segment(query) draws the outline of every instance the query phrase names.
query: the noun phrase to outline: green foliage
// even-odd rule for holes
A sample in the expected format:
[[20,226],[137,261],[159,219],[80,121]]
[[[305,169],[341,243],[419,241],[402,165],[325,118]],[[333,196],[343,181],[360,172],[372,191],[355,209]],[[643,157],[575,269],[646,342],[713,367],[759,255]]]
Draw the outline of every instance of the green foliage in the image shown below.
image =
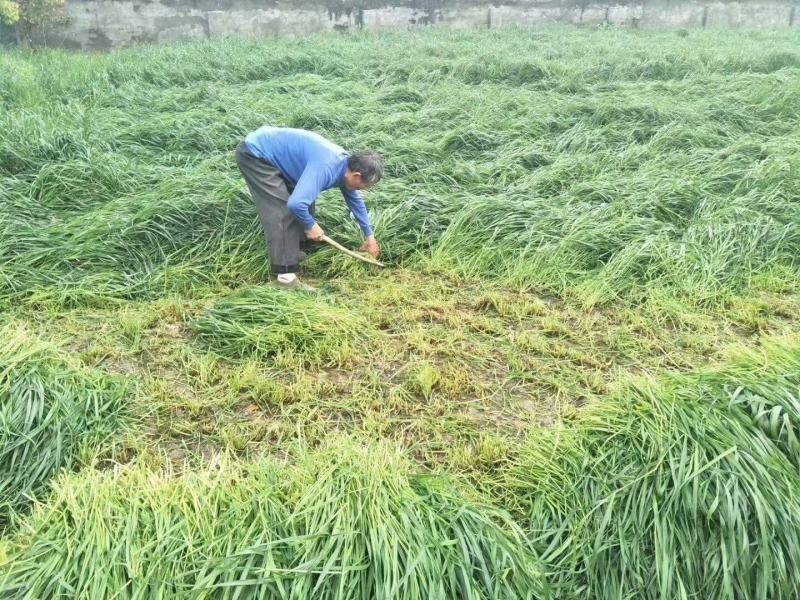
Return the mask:
[[345,362],[351,351],[357,350],[358,342],[366,338],[368,325],[358,314],[314,295],[301,292],[291,293],[276,287],[254,287],[241,289],[231,296],[221,300],[211,309],[192,324],[199,340],[215,351],[234,358],[239,358],[254,355],[264,358],[287,352],[299,353],[305,360],[315,364],[338,364]]
[[87,370],[76,369],[63,363],[52,348],[31,338],[26,330],[8,326],[0,331],[0,462],[0,525],[5,524],[13,511],[26,507],[30,502],[62,468],[71,468],[82,450],[94,448],[117,429],[123,408],[123,387],[117,382]]
[[302,465],[292,467],[261,463],[240,466],[227,461],[178,477],[134,467],[116,475],[109,472],[62,478],[46,510],[38,510],[29,522],[29,534],[17,538],[0,590],[14,590],[19,598],[95,597],[246,598],[420,598],[529,599],[545,597],[537,576],[536,562],[509,516],[499,511],[474,504],[440,489],[430,479],[411,476],[408,462],[383,447],[359,448],[340,443],[308,455]]
[[0,0],[0,21],[16,27],[19,43],[24,47],[29,46],[31,34],[37,29],[48,25],[66,22],[66,16],[64,10],[66,0]]
[[619,397],[587,410],[565,428],[532,438],[509,478],[508,486],[516,491],[531,534],[558,588],[592,598],[795,598],[800,592],[800,503],[796,491],[800,482],[800,347],[772,348],[765,358],[750,356],[747,361],[721,371],[695,376],[673,377],[662,385],[643,383],[633,385]]
[[15,1],[11,0],[0,0],[0,22],[10,25],[16,24],[20,18],[19,4]]

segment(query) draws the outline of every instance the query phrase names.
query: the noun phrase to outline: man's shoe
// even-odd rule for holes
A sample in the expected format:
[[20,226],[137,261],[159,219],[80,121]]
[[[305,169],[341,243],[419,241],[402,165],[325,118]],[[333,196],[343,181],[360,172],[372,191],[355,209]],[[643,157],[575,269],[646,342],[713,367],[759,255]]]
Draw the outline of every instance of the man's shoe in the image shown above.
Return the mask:
[[277,279],[276,284],[280,287],[284,289],[295,289],[307,292],[318,292],[317,288],[314,287],[304,282],[296,276],[290,280]]

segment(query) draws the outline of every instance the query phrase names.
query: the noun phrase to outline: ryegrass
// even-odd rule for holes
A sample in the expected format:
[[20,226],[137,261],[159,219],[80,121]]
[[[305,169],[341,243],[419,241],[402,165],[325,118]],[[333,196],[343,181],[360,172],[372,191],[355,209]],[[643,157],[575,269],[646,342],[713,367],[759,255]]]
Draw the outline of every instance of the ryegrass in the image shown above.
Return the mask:
[[[107,56],[74,57],[58,52],[7,55],[0,95],[5,108],[0,129],[0,168],[12,187],[1,221],[13,233],[2,238],[6,290],[24,297],[36,291],[59,298],[74,288],[73,304],[100,298],[149,297],[221,283],[253,283],[260,248],[255,219],[229,154],[244,134],[265,122],[316,129],[350,148],[373,147],[387,155],[387,177],[371,203],[387,260],[394,264],[432,257],[437,269],[575,296],[588,303],[637,302],[667,292],[688,301],[706,304],[759,287],[765,274],[794,286],[798,267],[797,155],[800,142],[791,123],[798,118],[797,53],[792,32],[766,39],[760,34],[697,33],[682,39],[670,33],[537,31],[419,34],[410,48],[399,34],[258,43],[236,40],[131,50]],[[321,217],[331,232],[354,242],[359,233],[338,201],[320,202]],[[87,221],[114,224],[114,232],[87,226]],[[486,61],[481,49],[489,42],[498,50]]]
[[305,450],[291,464],[220,462],[178,476],[137,466],[113,472],[85,472],[60,479],[49,501],[27,518],[9,544],[3,587],[21,597],[101,597],[113,591],[124,597],[165,594],[177,597],[412,597],[538,598],[550,590],[555,597],[638,598],[794,598],[798,592],[798,456],[800,354],[795,343],[786,343],[740,357],[725,368],[653,382],[636,382],[608,402],[588,408],[562,428],[538,431],[496,478],[502,498],[519,515],[530,541],[506,514],[444,489],[465,487],[462,478],[414,477],[411,465],[394,450],[372,444],[363,447],[350,441],[327,442],[322,450]]
[[119,427],[124,406],[124,388],[120,383],[100,374],[65,364],[54,349],[32,338],[29,331],[13,326],[7,326],[0,331],[0,451],[0,525],[5,525],[13,513],[28,506],[32,500],[61,469],[73,467],[80,455],[87,457]]
[[515,489],[530,532],[557,588],[595,598],[794,598],[800,593],[800,503],[796,494],[800,461],[800,351],[793,345],[775,348],[717,372],[635,384],[614,400],[588,409],[563,429],[535,435],[520,456],[505,485]]
[[467,501],[424,478],[412,477],[409,464],[394,451],[379,447],[358,448],[341,443],[308,455],[296,468],[261,462],[242,466],[225,460],[179,477],[138,468],[61,478],[48,507],[37,511],[15,541],[1,588],[20,598],[160,597],[181,598],[462,598],[491,599],[543,597],[535,559],[527,549],[520,531],[505,513]]
[[253,356],[267,359],[281,353],[297,353],[312,365],[345,364],[350,355],[369,334],[369,327],[365,319],[345,307],[336,305],[311,293],[289,293],[277,287],[262,286],[240,289],[234,294],[221,300],[204,315],[191,325],[199,340],[211,350],[233,358]]
[[[127,182],[114,173],[119,167],[91,167],[88,173],[73,173],[73,166],[63,164],[44,168],[31,185],[33,198],[24,203],[21,211],[7,215],[6,230],[16,232],[4,238],[0,252],[6,258],[0,270],[0,282],[7,297],[14,298],[50,298],[63,305],[98,302],[177,290],[189,295],[198,287],[265,274],[262,243],[251,229],[252,211],[249,201],[232,186],[230,177],[218,182],[211,189],[200,169],[181,175],[176,168],[161,172],[151,169],[134,182]],[[84,200],[69,189],[76,184],[74,178],[83,179],[83,190],[97,207],[81,211]],[[60,213],[54,209],[54,197],[68,206]],[[124,197],[126,185],[140,191]]]
[[[558,598],[795,598],[798,594],[797,348],[771,348],[766,337],[797,337],[800,166],[798,32],[651,32],[557,28],[494,32],[420,32],[260,41],[227,40],[133,49],[104,55],[78,55],[52,50],[0,54],[0,314],[36,334],[6,336],[0,392],[10,419],[0,451],[8,466],[3,512],[24,507],[55,472],[80,463],[113,428],[121,392],[100,370],[122,373],[137,383],[129,411],[138,422],[111,457],[135,463],[110,471],[63,475],[48,499],[5,531],[4,585],[11,597],[334,597],[539,598],[547,584]],[[378,273],[324,248],[306,262],[309,278],[324,289],[315,296],[267,288],[268,263],[254,208],[231,156],[244,134],[266,123],[312,128],[348,148],[374,148],[386,155],[386,178],[367,198],[384,258],[393,269]],[[319,222],[336,239],[355,247],[362,236],[334,191],[319,199]],[[708,369],[729,347],[750,347],[751,355],[729,367]],[[69,351],[39,350],[39,336]],[[237,454],[219,463],[220,449]],[[182,464],[179,476],[161,467]]]

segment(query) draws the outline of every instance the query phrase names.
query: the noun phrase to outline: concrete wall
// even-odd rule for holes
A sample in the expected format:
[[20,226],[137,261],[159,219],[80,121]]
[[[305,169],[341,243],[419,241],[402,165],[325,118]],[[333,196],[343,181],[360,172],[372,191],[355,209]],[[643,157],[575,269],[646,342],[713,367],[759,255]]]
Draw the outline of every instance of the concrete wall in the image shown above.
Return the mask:
[[558,23],[583,24],[609,24],[645,28],[680,27],[684,28],[705,27],[787,28],[800,26],[800,0],[741,0],[737,1],[701,0],[495,0],[496,4],[479,0],[360,0],[356,5],[347,0],[67,0],[68,25],[47,32],[38,42],[80,49],[109,49],[144,42],[165,42],[180,39],[201,39],[226,36],[262,37],[280,35],[299,35],[318,31],[362,29],[373,30],[430,26],[457,28],[496,27]]

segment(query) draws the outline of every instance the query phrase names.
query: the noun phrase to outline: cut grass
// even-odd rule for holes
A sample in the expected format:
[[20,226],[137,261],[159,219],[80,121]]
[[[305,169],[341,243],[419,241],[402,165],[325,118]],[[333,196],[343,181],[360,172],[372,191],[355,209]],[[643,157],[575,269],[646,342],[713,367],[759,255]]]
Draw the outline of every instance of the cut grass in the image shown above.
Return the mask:
[[28,330],[11,325],[0,330],[0,458],[0,526],[6,525],[14,512],[27,507],[61,469],[72,467],[80,457],[89,458],[108,437],[120,427],[124,406],[124,388],[120,382],[98,373],[65,364],[55,349],[32,338]]
[[[682,307],[655,306],[652,313],[629,309],[587,311],[551,298],[413,271],[396,270],[367,277],[329,279],[326,291],[312,296],[265,287],[222,292],[214,299],[171,298],[102,309],[23,313],[40,336],[71,339],[70,350],[88,366],[124,375],[140,382],[133,410],[147,435],[134,448],[140,453],[165,452],[178,461],[195,451],[208,457],[225,448],[249,458],[264,453],[280,455],[299,438],[314,444],[336,431],[389,438],[412,452],[423,464],[484,477],[477,457],[490,437],[500,449],[521,440],[532,427],[553,424],[585,404],[604,400],[628,376],[667,370],[689,370],[720,359],[728,346],[753,346],[768,338],[796,330],[797,302],[779,295],[729,305],[724,320],[714,310],[689,312]],[[305,315],[279,327],[274,320],[302,306]],[[351,328],[338,338],[328,336],[339,321]],[[327,323],[326,330],[310,335],[309,330]],[[197,334],[194,327],[208,328],[208,334]],[[289,339],[286,332],[302,333]]]
[[233,295],[222,299],[205,315],[193,322],[192,327],[200,341],[211,350],[233,358],[252,356],[267,358],[283,353],[298,353],[310,364],[325,366],[340,365],[348,361],[356,347],[368,337],[368,326],[365,320],[345,307],[337,306],[323,297],[301,292],[288,292],[277,287],[264,286],[240,289]]
[[411,477],[409,464],[395,452],[381,447],[358,448],[341,442],[307,455],[301,465],[280,467],[271,463],[237,464],[224,460],[180,477],[133,468],[119,473],[105,472],[62,478],[47,508],[37,511],[13,545],[1,590],[21,598],[168,596],[172,598],[453,598],[498,599],[543,597],[535,562],[518,529],[504,512],[469,502],[423,478]]
[[535,435],[521,453],[503,486],[516,491],[519,509],[525,513],[530,533],[558,589],[595,598],[792,598],[800,594],[800,502],[796,493],[800,460],[800,350],[795,343],[766,349],[724,369],[695,376],[675,376],[664,382],[637,382],[611,401],[588,408],[564,427]]

